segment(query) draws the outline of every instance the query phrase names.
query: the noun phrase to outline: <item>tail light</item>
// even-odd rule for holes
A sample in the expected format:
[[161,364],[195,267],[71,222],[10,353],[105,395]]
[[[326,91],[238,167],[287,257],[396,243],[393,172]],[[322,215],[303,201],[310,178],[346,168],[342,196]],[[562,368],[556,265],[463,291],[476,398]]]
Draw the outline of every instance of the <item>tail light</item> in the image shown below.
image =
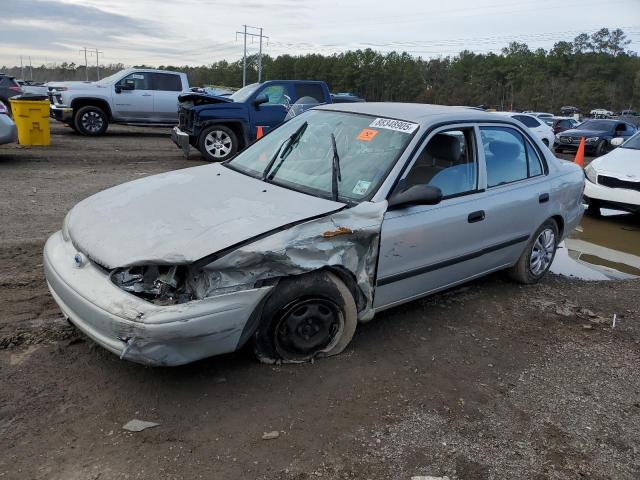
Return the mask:
[[20,86],[11,86],[7,88],[10,90],[18,93],[22,93],[22,90]]

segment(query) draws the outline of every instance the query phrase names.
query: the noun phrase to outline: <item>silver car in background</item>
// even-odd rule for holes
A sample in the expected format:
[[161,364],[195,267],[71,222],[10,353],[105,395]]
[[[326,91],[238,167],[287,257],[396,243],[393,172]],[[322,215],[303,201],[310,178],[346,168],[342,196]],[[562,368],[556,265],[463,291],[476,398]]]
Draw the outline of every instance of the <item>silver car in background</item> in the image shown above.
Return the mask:
[[3,102],[0,102],[0,145],[15,142],[17,138],[17,131],[16,126],[14,122],[9,115],[8,109]]
[[464,108],[414,104],[354,103],[317,106],[282,125],[226,163],[190,168],[144,178],[103,191],[79,203],[66,216],[62,229],[47,240],[44,253],[44,268],[51,293],[66,316],[92,339],[122,358],[150,365],[176,365],[235,350],[251,340],[257,356],[265,362],[298,362],[340,353],[351,340],[358,322],[369,321],[378,312],[502,269],[520,283],[536,283],[547,273],[559,242],[577,226],[582,216],[583,171],[574,164],[557,159],[536,136],[511,118]]

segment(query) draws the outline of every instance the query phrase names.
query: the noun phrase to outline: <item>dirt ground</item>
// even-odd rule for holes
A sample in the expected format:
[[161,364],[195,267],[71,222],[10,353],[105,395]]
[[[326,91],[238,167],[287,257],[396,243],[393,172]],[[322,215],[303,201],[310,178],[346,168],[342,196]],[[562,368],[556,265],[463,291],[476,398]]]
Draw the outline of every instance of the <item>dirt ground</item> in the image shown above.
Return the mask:
[[[67,325],[48,293],[43,277],[41,254],[46,237],[59,228],[67,210],[83,198],[105,188],[146,175],[202,164],[196,153],[187,161],[169,141],[166,130],[113,127],[105,138],[84,138],[55,123],[51,148],[0,147],[0,473],[2,479],[345,479],[407,479],[420,475],[447,476],[451,479],[639,479],[640,471],[640,280],[587,282],[550,275],[539,285],[522,287],[498,275],[379,314],[371,323],[360,326],[350,347],[340,356],[302,365],[264,366],[246,350],[176,368],[149,368],[119,360]],[[136,434],[121,427],[132,418],[161,424]],[[264,432],[279,431],[278,438],[264,440]]]

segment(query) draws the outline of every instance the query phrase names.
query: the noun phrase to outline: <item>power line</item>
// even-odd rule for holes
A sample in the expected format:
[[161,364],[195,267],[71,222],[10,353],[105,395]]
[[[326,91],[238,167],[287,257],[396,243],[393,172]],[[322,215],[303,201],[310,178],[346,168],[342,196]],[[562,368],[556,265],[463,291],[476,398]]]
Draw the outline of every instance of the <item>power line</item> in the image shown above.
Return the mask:
[[[263,27],[254,27],[246,25],[243,25],[244,29],[243,31],[236,31],[236,39],[237,41],[238,35],[242,35],[244,44],[243,63],[243,88],[246,84],[246,72],[247,50],[247,37],[251,37],[253,41],[253,37],[259,37],[260,45],[258,59],[258,82],[262,81],[261,80],[262,72],[262,44],[263,38],[269,39],[269,37],[263,35]],[[249,29],[259,30],[260,34],[248,32],[247,28]]]

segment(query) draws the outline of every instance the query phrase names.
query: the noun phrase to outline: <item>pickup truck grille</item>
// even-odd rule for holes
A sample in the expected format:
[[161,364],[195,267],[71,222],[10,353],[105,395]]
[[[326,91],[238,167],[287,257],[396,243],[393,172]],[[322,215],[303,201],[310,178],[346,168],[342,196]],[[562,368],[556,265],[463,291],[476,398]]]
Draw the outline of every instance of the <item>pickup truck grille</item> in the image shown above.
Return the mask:
[[623,180],[613,177],[600,175],[598,178],[598,184],[612,188],[620,188],[629,189],[637,191],[640,191],[640,181],[627,181]]
[[193,112],[191,109],[187,109],[180,106],[178,114],[178,124],[181,130],[185,131],[190,131],[192,126],[193,118]]

